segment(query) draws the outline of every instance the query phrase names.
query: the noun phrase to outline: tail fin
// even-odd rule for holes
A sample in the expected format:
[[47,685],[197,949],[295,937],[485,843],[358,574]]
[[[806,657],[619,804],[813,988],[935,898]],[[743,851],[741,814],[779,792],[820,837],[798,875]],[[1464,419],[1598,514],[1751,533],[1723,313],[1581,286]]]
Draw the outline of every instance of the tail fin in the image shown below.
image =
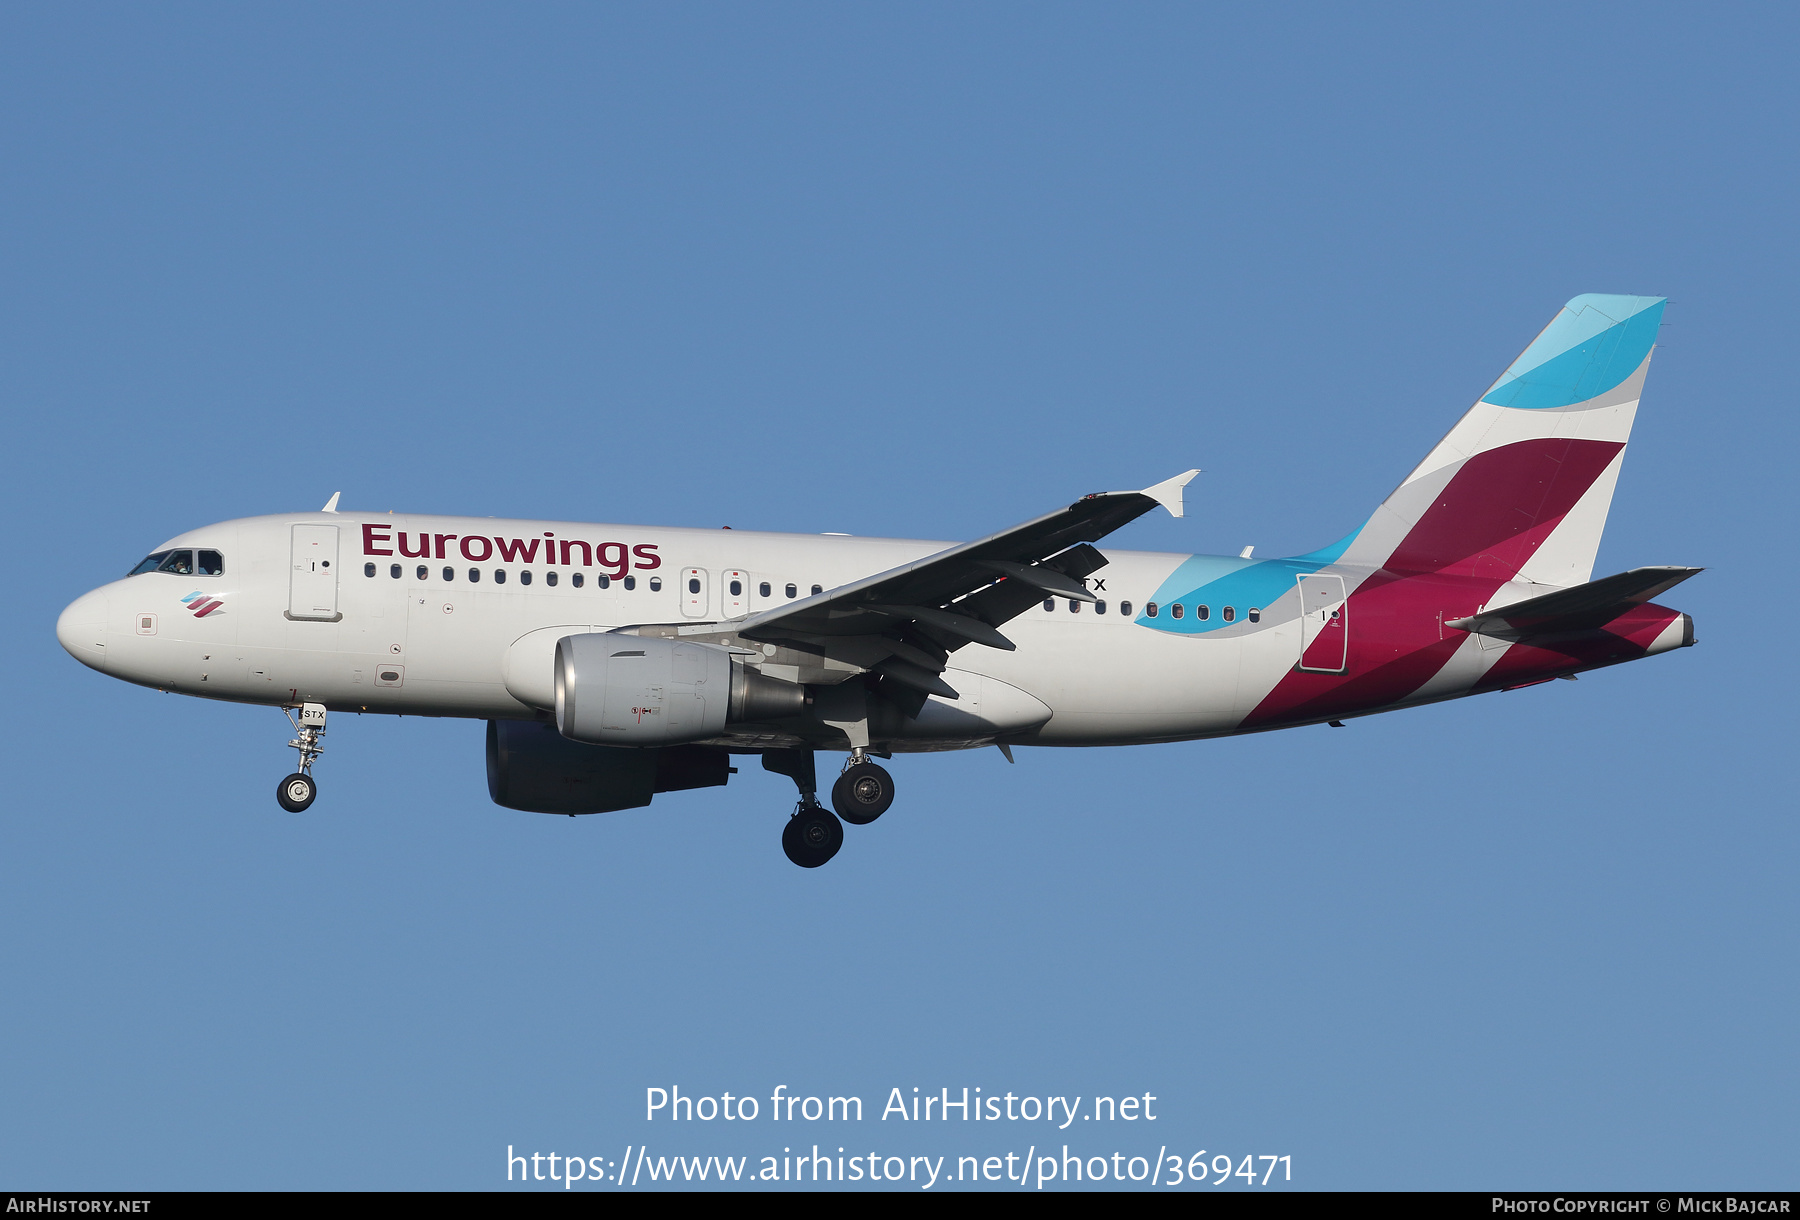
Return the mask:
[[1589,580],[1665,304],[1664,298],[1587,294],[1570,301],[1349,542],[1341,561],[1408,574],[1435,572],[1574,587]]

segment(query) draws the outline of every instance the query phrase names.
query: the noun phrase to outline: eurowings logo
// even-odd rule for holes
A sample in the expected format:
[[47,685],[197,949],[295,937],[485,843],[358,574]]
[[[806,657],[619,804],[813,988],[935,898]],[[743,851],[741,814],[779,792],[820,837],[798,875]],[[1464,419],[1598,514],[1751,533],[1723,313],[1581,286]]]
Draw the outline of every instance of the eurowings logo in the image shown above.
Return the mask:
[[193,613],[196,618],[204,618],[221,609],[223,605],[222,600],[196,591],[179,600]]

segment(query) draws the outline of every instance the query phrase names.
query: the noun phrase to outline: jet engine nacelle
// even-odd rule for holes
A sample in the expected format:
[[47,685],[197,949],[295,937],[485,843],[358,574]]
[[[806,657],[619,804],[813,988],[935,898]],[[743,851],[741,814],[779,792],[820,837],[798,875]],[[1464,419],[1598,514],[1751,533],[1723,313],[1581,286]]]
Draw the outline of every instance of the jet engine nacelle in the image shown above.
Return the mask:
[[654,637],[592,633],[566,636],[557,645],[554,674],[556,722],[559,732],[571,740],[605,745],[655,746],[695,741],[719,735],[727,724],[802,715],[806,704],[805,687],[770,678],[746,667],[727,648]]
[[559,735],[550,725],[532,721],[489,721],[487,731],[487,772],[490,795],[498,805],[525,811],[558,814],[590,814],[647,806],[654,794],[727,784],[730,768],[730,755],[723,749],[691,745],[647,749],[615,748],[571,741]]

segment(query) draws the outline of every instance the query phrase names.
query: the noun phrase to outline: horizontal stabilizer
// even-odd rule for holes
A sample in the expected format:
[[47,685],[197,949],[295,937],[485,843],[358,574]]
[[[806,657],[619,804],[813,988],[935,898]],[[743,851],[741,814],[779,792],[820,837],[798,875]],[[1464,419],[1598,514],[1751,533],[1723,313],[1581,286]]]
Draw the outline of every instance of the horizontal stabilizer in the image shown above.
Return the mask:
[[1445,621],[1446,627],[1511,641],[1599,629],[1637,606],[1647,602],[1704,569],[1675,566],[1657,566],[1640,568],[1463,618]]

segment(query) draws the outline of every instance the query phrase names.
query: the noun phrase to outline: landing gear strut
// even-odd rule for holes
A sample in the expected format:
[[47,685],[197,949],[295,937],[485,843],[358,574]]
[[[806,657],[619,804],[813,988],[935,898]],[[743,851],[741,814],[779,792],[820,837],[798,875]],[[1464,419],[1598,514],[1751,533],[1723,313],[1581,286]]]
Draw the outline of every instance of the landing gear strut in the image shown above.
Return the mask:
[[797,807],[783,829],[781,839],[784,852],[793,863],[804,868],[817,868],[833,858],[843,843],[843,829],[839,819],[818,803],[816,775],[813,754],[810,749],[765,750],[762,764],[766,770],[793,778],[799,793]]
[[317,793],[316,783],[310,774],[313,763],[324,751],[319,742],[325,732],[326,709],[322,704],[302,704],[297,720],[291,709],[283,709],[298,734],[288,745],[300,752],[299,770],[283,779],[277,787],[277,800],[282,808],[291,813],[303,813],[313,802]]

